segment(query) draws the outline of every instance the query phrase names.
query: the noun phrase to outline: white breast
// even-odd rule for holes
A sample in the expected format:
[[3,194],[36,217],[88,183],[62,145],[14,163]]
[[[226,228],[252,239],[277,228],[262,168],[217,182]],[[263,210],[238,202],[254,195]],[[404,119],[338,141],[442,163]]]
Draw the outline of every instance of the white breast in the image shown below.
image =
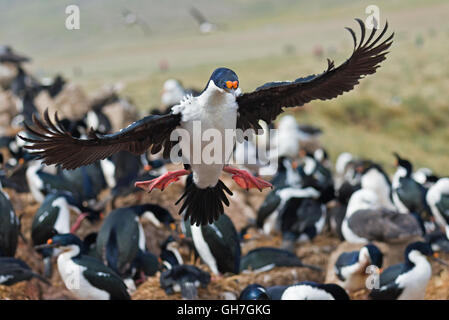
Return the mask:
[[82,273],[88,268],[76,264],[71,260],[72,254],[71,252],[67,252],[59,255],[57,262],[58,264],[58,269],[62,279],[66,287],[76,296],[80,299],[93,300],[109,300],[110,296],[108,292],[99,289],[91,285],[84,277]]
[[415,267],[408,272],[401,275],[396,279],[396,283],[401,287],[405,289],[404,290],[397,300],[423,300],[425,295],[427,285],[432,273],[431,265],[424,256],[420,253],[416,251],[409,252],[409,257],[412,262],[415,263]]
[[30,165],[26,171],[26,179],[29,186],[31,192],[34,198],[37,202],[42,203],[44,199],[44,195],[41,191],[44,187],[42,182],[39,178],[37,174],[37,173],[41,168],[41,164],[39,163],[32,163],[34,164]]
[[202,231],[200,226],[192,225],[191,228],[192,237],[195,247],[203,261],[210,267],[211,271],[215,274],[219,274],[219,273],[216,261],[210,249],[203,236]]
[[59,211],[54,227],[58,233],[62,234],[69,233],[70,231],[70,213],[68,208],[67,201],[62,197],[56,199],[53,203],[53,205],[59,209]]
[[335,300],[332,295],[328,293],[323,290],[306,285],[299,285],[293,286],[287,288],[281,296],[281,300]]
[[219,93],[209,88],[208,90],[198,97],[189,97],[182,101],[180,105],[173,107],[173,113],[182,113],[182,119],[180,127],[187,131],[189,139],[181,139],[180,146],[182,151],[184,163],[189,163],[193,172],[193,178],[196,185],[200,188],[212,187],[216,185],[221,174],[224,165],[230,162],[234,145],[235,139],[226,139],[226,134],[235,134],[237,115],[237,106],[234,95]]

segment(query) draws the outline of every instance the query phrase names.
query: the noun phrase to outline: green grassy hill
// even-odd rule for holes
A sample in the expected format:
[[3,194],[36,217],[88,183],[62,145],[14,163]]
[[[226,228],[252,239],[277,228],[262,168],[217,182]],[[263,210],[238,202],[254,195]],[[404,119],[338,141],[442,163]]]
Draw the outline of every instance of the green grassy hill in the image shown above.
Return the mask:
[[[103,85],[120,81],[125,83],[124,93],[132,98],[140,108],[147,110],[158,103],[162,84],[167,78],[176,77],[189,86],[202,88],[213,70],[219,66],[226,66],[235,70],[240,77],[242,90],[248,91],[268,81],[289,79],[324,71],[327,56],[339,64],[352,52],[352,39],[344,27],[349,26],[358,31],[354,17],[365,19],[365,8],[374,1],[304,1],[282,0],[275,1],[237,0],[222,1],[202,0],[188,2],[183,0],[126,2],[115,0],[71,0],[23,1],[3,0],[0,4],[0,38],[2,42],[11,44],[19,51],[30,55],[34,59],[28,68],[40,76],[60,72],[92,93]],[[398,0],[374,2],[379,6],[382,23],[388,18],[390,30],[395,31],[395,40],[387,59],[377,73],[364,79],[354,91],[329,102],[313,102],[301,109],[291,110],[301,121],[322,126],[325,131],[323,141],[334,159],[339,152],[346,151],[380,160],[391,172],[393,160],[391,152],[396,151],[411,159],[417,166],[429,166],[440,174],[449,174],[449,105],[449,57],[447,53],[449,41],[448,1]],[[196,23],[188,13],[191,3],[200,9],[211,20],[220,24],[224,29],[209,35],[199,35]],[[152,33],[146,37],[138,27],[128,27],[123,24],[121,11],[124,7],[137,12],[149,25]],[[81,30],[69,31],[65,29],[65,7],[69,4],[78,4],[81,10]],[[165,72],[159,71],[160,62],[166,62],[171,67]],[[313,54],[319,45],[323,51],[323,57],[317,57]]]

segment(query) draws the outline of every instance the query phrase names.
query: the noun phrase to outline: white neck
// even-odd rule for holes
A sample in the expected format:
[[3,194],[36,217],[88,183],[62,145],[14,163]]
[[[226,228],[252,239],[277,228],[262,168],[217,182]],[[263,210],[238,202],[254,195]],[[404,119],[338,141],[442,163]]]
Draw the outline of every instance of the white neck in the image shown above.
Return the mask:
[[79,246],[75,245],[70,245],[66,247],[70,249],[66,251],[60,254],[60,255],[58,258],[58,262],[59,264],[59,259],[64,260],[70,259],[79,255],[80,251],[80,250]]
[[373,209],[377,209],[380,207],[377,195],[372,190],[366,189],[362,189],[355,192],[350,198],[346,212],[345,219],[349,218],[353,213],[359,210]]
[[426,257],[420,252],[416,250],[412,250],[408,255],[408,259],[413,263],[416,265],[421,264],[429,264],[429,263]]
[[402,167],[398,167],[393,177],[393,187],[398,187],[399,183],[399,179],[404,177],[408,174],[407,173],[406,169]]
[[220,88],[216,86],[212,79],[211,79],[207,88],[198,98],[200,103],[205,109],[209,111],[213,111],[217,110],[216,106],[221,106],[225,104],[229,104],[235,101],[235,95],[231,93],[226,92],[225,90]]

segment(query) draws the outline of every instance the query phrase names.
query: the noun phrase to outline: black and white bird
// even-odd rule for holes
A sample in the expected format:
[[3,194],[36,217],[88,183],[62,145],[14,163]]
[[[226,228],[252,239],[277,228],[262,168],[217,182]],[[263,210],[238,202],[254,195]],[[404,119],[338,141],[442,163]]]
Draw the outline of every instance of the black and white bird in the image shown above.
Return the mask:
[[284,209],[287,203],[292,199],[319,199],[320,194],[317,190],[311,187],[305,188],[303,189],[295,187],[290,187],[286,186],[286,187],[277,188],[269,193],[262,204],[257,213],[256,226],[264,231],[265,234],[269,234],[275,230],[280,230],[280,223],[279,215]]
[[196,8],[195,7],[191,7],[190,9],[190,13],[194,19],[198,22],[199,26],[199,30],[201,33],[206,34],[210,33],[216,30],[218,27],[216,24],[212,23],[206,19],[204,15]]
[[310,241],[320,234],[325,226],[326,214],[326,206],[318,200],[311,198],[291,198],[285,205],[279,215],[280,225],[280,229],[282,233],[284,248],[291,248],[296,243],[301,243]]
[[[185,218],[190,218],[191,223],[199,225],[214,222],[224,211],[223,204],[227,206],[229,202],[225,193],[232,194],[219,178],[223,171],[231,174],[238,185],[246,189],[255,188],[260,190],[272,186],[268,182],[253,176],[246,171],[235,169],[227,165],[231,158],[234,143],[241,134],[236,134],[230,140],[224,131],[238,133],[235,129],[259,129],[258,120],[263,120],[269,125],[285,107],[301,106],[315,99],[326,100],[331,99],[353,89],[364,76],[375,73],[380,64],[386,57],[387,51],[392,43],[393,35],[383,39],[388,27],[387,23],[377,38],[375,28],[365,39],[366,29],[363,21],[356,19],[361,29],[361,40],[357,42],[354,31],[349,29],[354,41],[354,51],[348,60],[336,68],[332,61],[328,59],[328,68],[321,74],[299,78],[291,82],[269,82],[250,93],[239,94],[239,80],[235,72],[227,68],[218,68],[212,74],[203,92],[197,97],[188,96],[178,105],[174,106],[170,114],[148,116],[113,134],[101,135],[90,133],[87,139],[76,139],[61,128],[57,116],[53,122],[46,111],[43,116],[45,124],[35,117],[33,128],[27,125],[27,129],[33,138],[21,137],[31,144],[25,147],[33,151],[47,164],[59,164],[65,169],[73,169],[106,158],[119,151],[129,151],[140,155],[149,148],[153,154],[164,149],[164,157],[181,155],[177,160],[184,162],[184,169],[167,173],[154,180],[135,184],[149,192],[156,188],[163,190],[171,183],[192,172],[194,182],[186,191],[179,201],[184,200],[179,212],[186,210]],[[223,150],[212,158],[202,159],[203,150],[208,150],[210,142],[202,141],[196,147],[187,139],[180,138],[184,135],[191,137],[195,134],[201,134],[212,131],[221,137],[216,141]],[[173,131],[178,128],[176,132],[181,141],[171,141],[170,137]]]
[[66,83],[66,81],[63,77],[62,75],[58,74],[53,78],[45,78],[40,82],[42,82],[40,86],[41,89],[47,91],[50,97],[54,98],[59,95],[59,93],[63,90]]
[[370,294],[370,298],[374,300],[423,300],[425,295],[427,284],[432,274],[432,268],[427,259],[428,256],[432,256],[433,252],[429,244],[422,242],[415,242],[408,245],[404,254],[405,262],[391,266],[384,270],[380,275],[378,287],[373,289]]
[[349,300],[349,296],[344,289],[336,284],[320,284],[315,282],[309,281],[303,281],[289,287],[285,289],[281,296],[281,300]]
[[35,247],[36,249],[59,248],[63,252],[59,254],[57,262],[59,273],[66,287],[77,297],[84,300],[131,300],[125,284],[120,277],[113,270],[106,266],[99,260],[93,257],[82,254],[83,249],[83,242],[76,236],[72,234],[56,235],[48,240],[46,244],[40,245]]
[[405,242],[416,237],[423,236],[423,230],[418,220],[414,215],[408,214],[403,214],[383,208],[376,193],[369,189],[360,189],[351,196],[342,225],[342,233],[346,241],[353,243],[361,243],[366,244],[372,241],[391,242]]
[[305,264],[293,253],[289,251],[277,248],[271,247],[259,247],[248,252],[246,255],[242,256],[240,264],[240,271],[244,271],[263,272],[268,271],[276,267],[303,267],[308,268],[315,271],[322,271],[321,267]]
[[160,246],[161,252],[159,257],[163,268],[168,270],[173,268],[175,266],[184,264],[184,261],[179,251],[179,244],[171,234]]
[[[124,279],[128,287],[133,290],[133,284],[132,280],[136,275],[141,276],[141,271],[146,276],[151,276],[155,274],[159,268],[158,260],[156,256],[147,250],[145,234],[142,225],[139,220],[140,217],[158,225],[162,225],[162,223],[158,218],[158,212],[161,212],[160,216],[171,216],[165,209],[157,205],[149,204],[120,208],[110,212],[104,221],[97,235],[95,245],[97,256],[104,264],[113,270]],[[172,223],[172,221],[166,224]]]
[[172,268],[161,273],[160,280],[160,286],[164,289],[167,294],[173,294],[177,292],[180,292],[183,298],[191,300],[197,298],[197,288],[199,287],[206,288],[211,280],[210,274],[192,265],[184,265],[177,265]]
[[419,214],[426,211],[427,209],[425,198],[426,196],[426,191],[424,187],[413,179],[412,175],[413,171],[413,167],[410,161],[402,158],[395,152],[397,170],[394,175],[392,185],[392,195],[394,204],[400,213],[417,213]]
[[426,199],[427,203],[430,208],[432,214],[435,219],[435,221],[440,227],[444,229],[446,234],[447,238],[449,238],[449,178],[441,178],[431,187],[429,189],[426,195]]
[[335,263],[334,268],[335,273],[340,281],[342,281],[342,287],[348,291],[354,291],[365,288],[366,280],[368,276],[367,269],[368,266],[374,266],[381,270],[383,263],[383,254],[376,245],[369,244],[362,247],[359,251],[344,252],[340,254]]
[[61,170],[57,167],[55,172],[49,172],[48,167],[44,166],[40,160],[33,160],[28,162],[26,172],[26,180],[30,189],[31,193],[36,201],[42,203],[46,195],[53,192],[62,191],[70,192],[77,200],[97,203],[96,200],[100,192],[105,189],[107,185],[99,163],[94,163],[90,165],[80,167],[74,170]]
[[429,188],[436,183],[439,179],[439,177],[433,173],[433,171],[429,168],[424,167],[417,169],[414,173],[413,171],[412,177],[415,181],[422,185],[426,188]]
[[49,285],[51,284],[46,278],[35,272],[23,261],[19,259],[11,257],[0,257],[0,285],[4,285],[9,286],[22,281],[26,281],[36,278],[41,281]]
[[13,206],[11,202],[8,194],[2,189],[2,185],[0,183],[0,256],[7,256],[14,257],[18,244],[18,239],[20,234],[20,221],[15,212]]
[[232,221],[226,214],[222,214],[219,219],[208,225],[201,226],[191,225],[190,230],[194,246],[201,259],[206,263],[215,275],[230,273],[238,274],[240,270],[240,260],[241,256],[240,239],[239,235]]
[[[101,212],[85,207],[69,193],[60,191],[47,195],[39,208],[34,215],[31,227],[31,236],[33,245],[38,245],[45,244],[48,239],[57,234],[75,233],[80,226],[82,221],[86,219],[91,222],[99,221],[102,216]],[[44,260],[44,272],[47,277],[51,277],[51,258],[55,253],[52,248],[38,251],[42,256]],[[79,214],[76,221],[71,227],[70,218],[70,209]]]
[[396,208],[392,200],[392,192],[391,183],[389,178],[381,166],[375,163],[370,162],[366,162],[362,164],[359,170],[361,170],[361,177],[360,184],[361,188],[373,190],[377,195],[381,206],[387,209],[391,210],[395,210]]
[[280,156],[277,160],[278,160],[277,164],[276,171],[273,177],[270,181],[274,188],[275,189],[288,186],[289,187],[301,187],[301,172],[297,165],[297,162],[290,159],[284,156]]
[[300,154],[302,156],[301,177],[301,184],[303,188],[312,187],[320,192],[320,202],[326,203],[333,199],[335,195],[333,178],[330,169],[326,168],[321,162],[315,159],[314,155],[301,149]]

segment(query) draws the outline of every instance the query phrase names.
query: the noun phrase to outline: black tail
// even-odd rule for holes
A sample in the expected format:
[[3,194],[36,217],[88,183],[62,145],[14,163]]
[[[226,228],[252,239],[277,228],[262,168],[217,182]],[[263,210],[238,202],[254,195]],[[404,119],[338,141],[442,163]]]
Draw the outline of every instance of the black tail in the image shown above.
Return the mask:
[[215,187],[210,187],[202,189],[197,187],[194,183],[191,183],[187,186],[185,191],[181,198],[176,202],[176,206],[182,199],[185,199],[179,212],[180,214],[185,210],[186,212],[184,218],[186,221],[190,216],[190,221],[191,225],[196,224],[197,226],[209,224],[218,219],[220,215],[224,212],[223,203],[227,206],[229,206],[229,201],[224,191],[225,191],[232,196],[233,194],[220,179]]

